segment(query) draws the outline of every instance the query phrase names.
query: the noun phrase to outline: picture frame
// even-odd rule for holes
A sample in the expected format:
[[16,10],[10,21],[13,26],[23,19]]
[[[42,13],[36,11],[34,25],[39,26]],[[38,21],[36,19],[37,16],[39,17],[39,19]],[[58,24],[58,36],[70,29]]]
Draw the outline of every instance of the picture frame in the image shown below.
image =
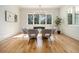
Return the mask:
[[6,10],[5,13],[5,21],[10,22],[17,22],[17,15],[12,13],[12,12]]
[[17,15],[14,15],[14,22],[17,22]]

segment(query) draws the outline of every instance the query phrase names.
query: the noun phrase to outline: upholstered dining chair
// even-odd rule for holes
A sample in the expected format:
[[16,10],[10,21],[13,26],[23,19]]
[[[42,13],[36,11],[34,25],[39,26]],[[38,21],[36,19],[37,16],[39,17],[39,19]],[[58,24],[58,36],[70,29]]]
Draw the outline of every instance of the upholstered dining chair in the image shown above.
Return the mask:
[[36,29],[28,29],[28,34],[30,39],[36,39],[38,34],[38,30]]
[[28,32],[29,31],[25,28],[23,29],[21,30],[23,30],[23,34],[27,34]]
[[23,39],[25,39],[29,41],[28,29],[25,28],[21,30],[23,30]]
[[48,39],[51,35],[51,29],[44,29],[43,28],[42,33],[43,38],[44,38]]

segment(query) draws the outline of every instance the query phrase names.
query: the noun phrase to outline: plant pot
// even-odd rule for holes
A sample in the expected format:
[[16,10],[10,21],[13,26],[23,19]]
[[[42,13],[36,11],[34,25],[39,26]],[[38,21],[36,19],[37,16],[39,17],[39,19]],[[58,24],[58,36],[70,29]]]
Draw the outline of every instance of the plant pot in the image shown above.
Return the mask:
[[62,31],[57,31],[58,34],[62,33],[60,32]]

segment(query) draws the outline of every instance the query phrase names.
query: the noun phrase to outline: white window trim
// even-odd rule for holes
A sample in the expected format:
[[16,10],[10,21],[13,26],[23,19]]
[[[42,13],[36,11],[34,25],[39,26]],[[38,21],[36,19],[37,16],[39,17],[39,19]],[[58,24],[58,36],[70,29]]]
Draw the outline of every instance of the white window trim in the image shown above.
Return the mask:
[[[33,24],[28,24],[28,21],[27,22],[28,25],[52,25],[53,24],[53,17],[52,14],[49,14],[49,13],[45,13],[45,15],[51,15],[52,19],[51,20],[52,23],[51,24],[47,24],[47,21],[46,21],[47,20],[47,16],[46,16],[45,24],[40,24],[40,21],[39,21],[39,24],[34,24],[34,14],[39,14],[39,15],[43,13],[29,13],[27,14],[27,20],[28,20],[28,14],[32,14],[33,15]],[[44,13],[43,14],[44,14]]]

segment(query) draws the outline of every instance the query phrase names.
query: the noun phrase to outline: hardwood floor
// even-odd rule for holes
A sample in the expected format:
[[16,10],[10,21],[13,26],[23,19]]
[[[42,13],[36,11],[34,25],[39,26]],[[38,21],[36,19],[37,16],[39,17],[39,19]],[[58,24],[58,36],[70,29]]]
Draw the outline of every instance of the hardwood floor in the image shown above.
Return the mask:
[[36,40],[35,39],[31,39],[29,42],[24,38],[19,37],[21,38],[17,37],[19,38],[12,38],[5,40],[1,41],[0,44],[0,52],[3,53],[21,53],[21,52],[25,53],[29,52],[27,53],[38,53],[39,52],[46,53],[50,52],[48,53],[68,53],[66,52],[75,53],[73,52],[78,53],[79,51],[79,41],[68,37],[62,34],[60,35],[55,34],[57,35],[53,35],[55,36],[55,40],[50,43],[49,43],[47,39],[43,39],[43,44],[42,48],[37,48],[36,45]]

